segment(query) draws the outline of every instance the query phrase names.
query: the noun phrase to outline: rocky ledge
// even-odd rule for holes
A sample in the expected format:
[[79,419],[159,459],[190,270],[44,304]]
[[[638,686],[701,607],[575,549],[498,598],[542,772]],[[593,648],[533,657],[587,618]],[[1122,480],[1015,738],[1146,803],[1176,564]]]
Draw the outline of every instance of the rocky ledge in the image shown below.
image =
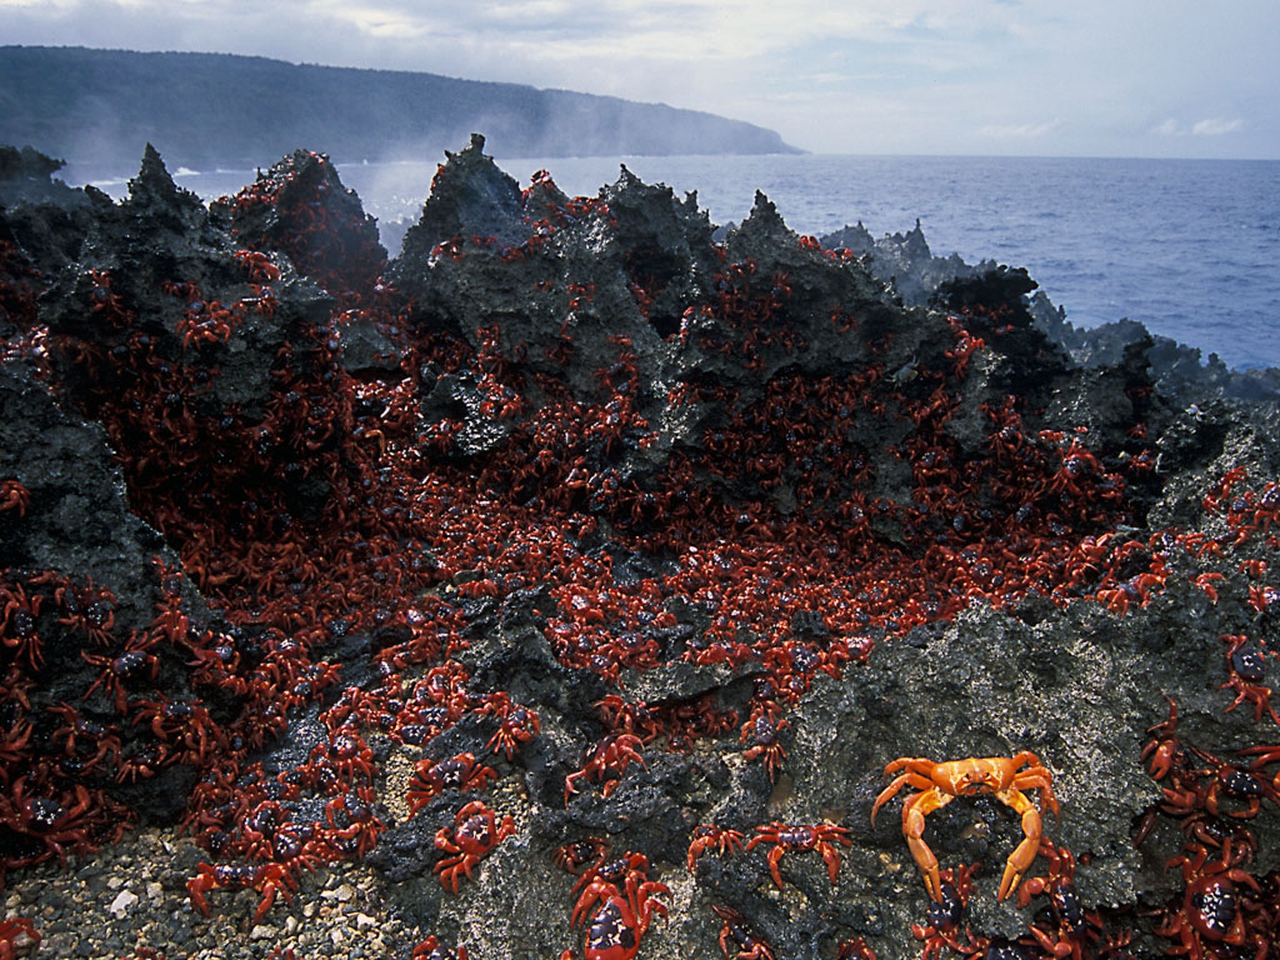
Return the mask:
[[695,201],[623,174],[593,197],[566,197],[544,173],[523,189],[494,166],[479,137],[441,166],[401,255],[388,263],[373,222],[324,156],[299,150],[237,194],[207,205],[177,187],[150,148],[124,202],[52,181],[57,165],[33,152],[0,156],[0,539],[0,845],[10,949],[82,956],[528,956],[788,958],[1262,956],[1280,921],[1278,717],[1270,700],[1280,502],[1271,374],[1233,375],[1132,327],[1099,335],[1072,331],[1022,270],[933,259],[919,234],[877,242],[796,236],[766,198],[721,240]]

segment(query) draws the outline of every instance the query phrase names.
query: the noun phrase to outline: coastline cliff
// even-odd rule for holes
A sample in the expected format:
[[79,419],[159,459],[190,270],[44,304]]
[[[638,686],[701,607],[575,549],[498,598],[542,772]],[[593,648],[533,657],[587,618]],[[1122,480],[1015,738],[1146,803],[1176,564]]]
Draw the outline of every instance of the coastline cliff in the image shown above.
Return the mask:
[[154,142],[173,169],[252,169],[263,157],[288,153],[299,144],[320,144],[340,162],[387,161],[437,156],[482,124],[506,156],[566,156],[667,154],[796,153],[772,130],[703,112],[517,84],[470,81],[426,73],[329,67],[226,54],[156,53],[64,47],[0,46],[0,143],[31,144],[71,163],[127,173],[135,167],[139,143]]

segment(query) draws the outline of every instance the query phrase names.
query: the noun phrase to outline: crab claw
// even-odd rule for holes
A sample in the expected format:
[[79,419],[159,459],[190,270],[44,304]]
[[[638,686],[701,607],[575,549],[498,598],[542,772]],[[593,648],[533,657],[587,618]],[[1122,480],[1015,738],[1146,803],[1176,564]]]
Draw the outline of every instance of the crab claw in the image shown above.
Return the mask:
[[1022,814],[1023,840],[1008,857],[997,899],[1002,901],[1009,897],[1019,884],[1023,876],[1033,862],[1039,849],[1042,832],[1042,821],[1039,813],[1026,797],[1016,790],[1011,790],[1006,801],[1009,805]]

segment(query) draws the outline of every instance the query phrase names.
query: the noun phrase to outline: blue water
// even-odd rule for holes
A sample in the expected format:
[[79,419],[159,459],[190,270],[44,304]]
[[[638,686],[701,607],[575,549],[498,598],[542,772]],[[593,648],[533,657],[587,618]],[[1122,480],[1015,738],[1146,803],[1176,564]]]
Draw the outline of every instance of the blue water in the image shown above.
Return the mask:
[[[524,186],[533,172],[546,167],[565,192],[589,195],[618,178],[620,161],[645,182],[669,184],[680,195],[693,190],[715,224],[739,221],[749,213],[757,188],[767,194],[791,228],[820,236],[860,220],[874,236],[911,229],[918,217],[934,255],[957,253],[971,264],[987,258],[1025,268],[1075,325],[1088,327],[1127,317],[1160,334],[1216,354],[1231,367],[1280,366],[1280,161],[1236,161],[836,156],[810,155],[753,157],[499,158],[497,163]],[[338,165],[344,183],[358,191],[367,210],[384,222],[417,219],[438,160],[419,163]],[[178,182],[208,198],[251,182],[252,172],[177,176]]]

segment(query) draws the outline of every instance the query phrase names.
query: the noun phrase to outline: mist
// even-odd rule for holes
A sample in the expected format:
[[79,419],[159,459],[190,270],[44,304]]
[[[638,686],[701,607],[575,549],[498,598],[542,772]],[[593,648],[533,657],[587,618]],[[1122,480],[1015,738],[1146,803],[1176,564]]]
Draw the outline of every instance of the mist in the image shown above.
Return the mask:
[[434,160],[466,144],[472,132],[483,132],[497,155],[526,156],[796,152],[770,130],[706,113],[510,84],[482,83],[426,74],[295,65],[261,58],[204,54],[156,54],[65,48],[1,47],[0,84],[16,107],[0,116],[0,142],[30,146],[67,161],[69,175],[85,180],[111,180],[135,174],[146,142],[155,145],[171,170],[186,168],[204,173],[252,170],[300,147],[325,153],[340,164]]

